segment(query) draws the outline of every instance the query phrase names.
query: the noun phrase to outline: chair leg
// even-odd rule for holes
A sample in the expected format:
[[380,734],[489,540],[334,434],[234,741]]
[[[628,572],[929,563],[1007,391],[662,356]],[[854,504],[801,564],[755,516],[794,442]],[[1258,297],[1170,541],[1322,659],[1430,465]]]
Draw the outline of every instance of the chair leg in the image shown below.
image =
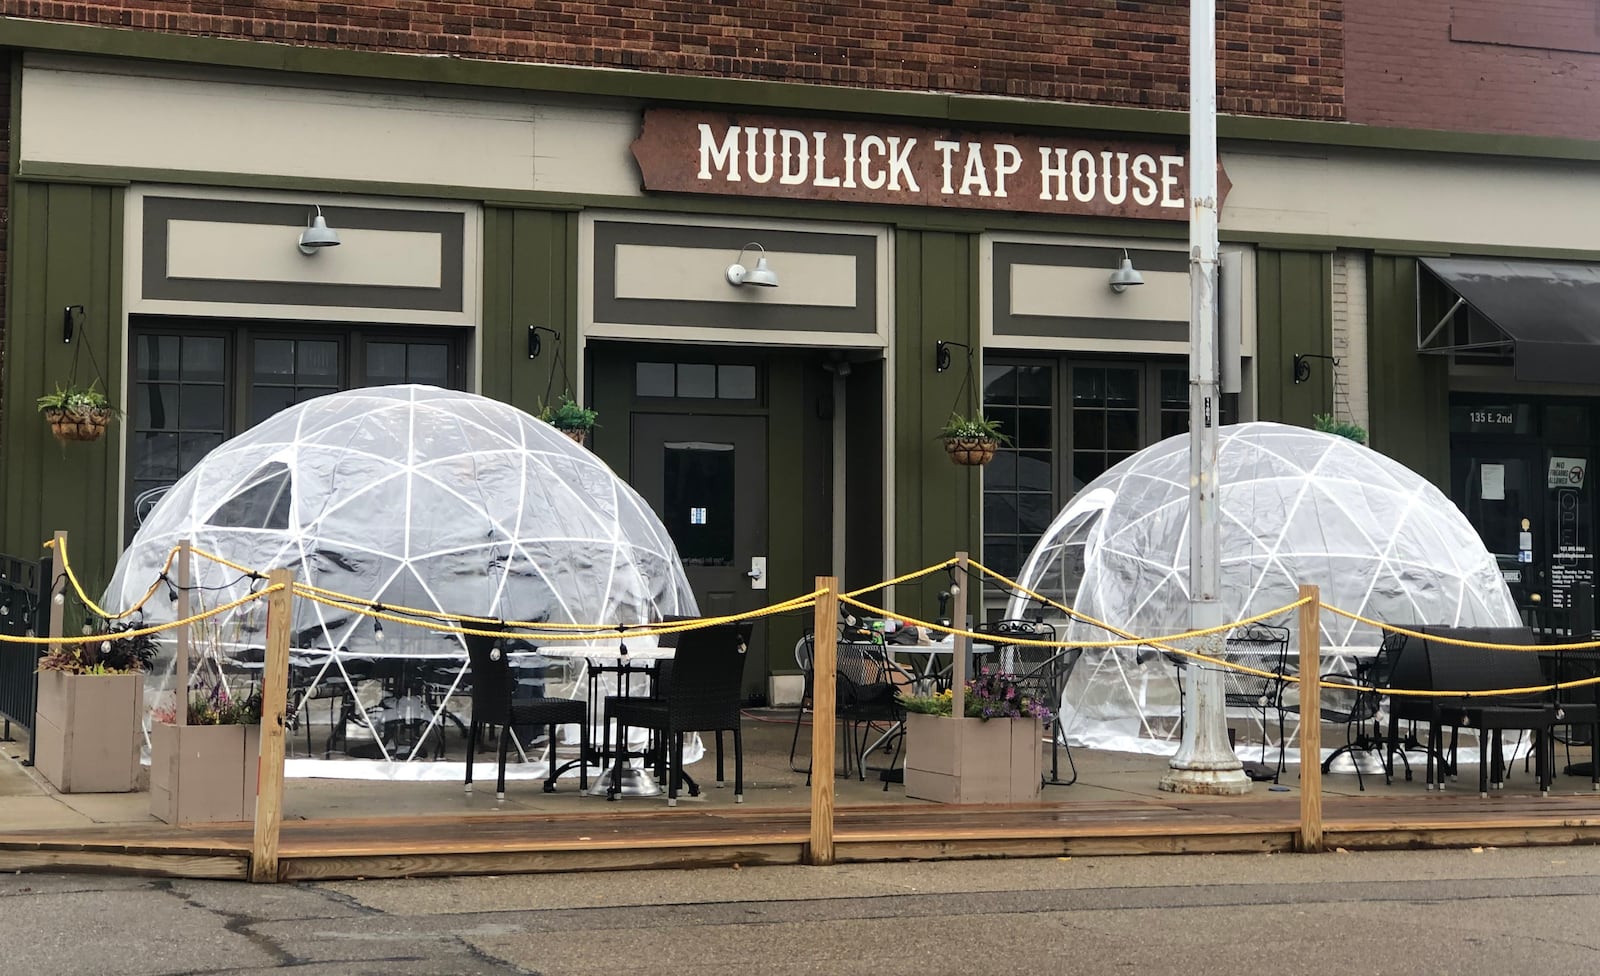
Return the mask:
[[475,720],[469,726],[467,739],[465,769],[464,792],[469,793],[473,792],[473,768],[474,754],[480,727],[479,721]]
[[[743,791],[744,782],[743,775],[742,728],[736,725],[732,730],[735,773],[735,803],[742,803],[744,798]],[[719,731],[718,738],[720,745],[721,735]]]
[[1479,779],[1480,795],[1486,798],[1489,794],[1490,783],[1489,768],[1489,745],[1487,737],[1489,731],[1480,727],[1479,732]]
[[722,729],[715,732],[716,767],[716,786],[721,789],[725,783],[724,766],[724,742]]
[[547,726],[547,777],[544,787],[545,793],[555,793],[557,789],[558,767],[556,746],[557,740],[557,726],[553,722]]
[[508,753],[508,749],[512,734],[511,725],[505,725],[500,730],[500,735],[498,753],[498,763],[496,800],[503,800],[505,796],[505,775]]
[[[611,784],[607,791],[607,800],[614,801],[620,797],[621,789],[621,771],[622,761],[620,757],[614,757],[611,753],[611,722],[608,715],[603,724],[602,762],[609,761],[613,763],[609,770],[602,769],[602,775],[609,775]],[[627,743],[627,727],[619,722],[617,732],[620,742]]]
[[[799,737],[806,709],[805,702],[803,699],[796,714],[789,758],[791,770],[795,772],[803,771],[795,766],[795,758],[797,754]],[[804,771],[810,775],[810,764]]]
[[671,734],[671,755],[669,761],[669,767],[668,807],[675,807],[680,789],[683,766],[683,733]]
[[580,773],[580,792],[586,794],[589,787],[587,771],[591,743],[589,723],[586,715],[583,720],[578,723],[580,741],[578,759],[578,766]]

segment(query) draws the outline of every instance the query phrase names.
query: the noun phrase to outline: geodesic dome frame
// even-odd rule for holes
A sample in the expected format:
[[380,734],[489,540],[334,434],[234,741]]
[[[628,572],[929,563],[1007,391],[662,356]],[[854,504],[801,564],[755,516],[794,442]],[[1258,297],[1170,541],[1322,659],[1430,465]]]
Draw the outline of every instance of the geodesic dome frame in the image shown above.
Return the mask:
[[[384,741],[387,727],[430,730],[456,720],[448,701],[462,683],[466,659],[461,635],[447,631],[448,615],[572,624],[639,623],[698,612],[677,553],[663,525],[640,496],[594,455],[545,423],[507,404],[468,393],[407,384],[321,396],[285,410],[210,452],[159,500],[124,553],[102,602],[111,607],[128,607],[160,578],[170,551],[181,541],[252,570],[293,569],[296,581],[348,596],[357,608],[408,607],[438,613],[437,627],[378,625],[364,612],[297,599],[292,628],[294,697],[343,700],[342,732],[370,733],[369,754],[381,766],[433,755],[424,736]],[[251,678],[251,658],[264,644],[265,608],[257,601],[195,626],[198,664],[233,684]],[[261,581],[219,562],[197,557],[191,579],[197,606],[219,606],[258,588]],[[152,700],[171,695],[171,645],[146,688]],[[176,604],[158,594],[142,611],[146,625],[173,621]],[[322,775],[425,776],[387,769],[318,771]],[[530,643],[519,658],[533,682],[541,664]],[[389,680],[382,693],[364,685],[374,673]]]
[[[1465,517],[1441,491],[1402,464],[1345,438],[1277,423],[1257,422],[1222,427],[1219,433],[1220,600],[1226,620],[1242,620],[1295,602],[1299,584],[1318,584],[1323,603],[1382,623],[1514,626],[1521,621],[1496,564]],[[1054,519],[1018,574],[1021,586],[1133,636],[1152,637],[1189,630],[1189,438],[1183,434],[1144,449],[1096,478]],[[1145,646],[1081,651],[1074,662],[1061,705],[1064,731],[1072,745],[1170,755],[1177,747],[1179,700],[1178,671],[1164,654]],[[1377,628],[1326,612],[1320,616],[1326,671],[1349,669],[1355,656],[1371,653],[1383,639]],[[1063,640],[1089,641],[1119,637],[1077,619],[1063,623]],[[1021,617],[1036,611],[1039,605],[1021,594],[1012,597],[1006,616]]]

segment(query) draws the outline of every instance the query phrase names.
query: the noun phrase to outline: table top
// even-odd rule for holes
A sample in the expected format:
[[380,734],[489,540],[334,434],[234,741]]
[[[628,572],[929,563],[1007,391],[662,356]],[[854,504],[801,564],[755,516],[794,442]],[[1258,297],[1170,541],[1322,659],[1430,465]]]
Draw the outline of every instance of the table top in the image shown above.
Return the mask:
[[591,639],[583,641],[565,641],[540,645],[537,650],[538,655],[551,658],[609,660],[619,661],[630,660],[648,661],[670,659],[675,655],[675,648],[659,646],[657,636],[652,634],[641,634],[632,636]]

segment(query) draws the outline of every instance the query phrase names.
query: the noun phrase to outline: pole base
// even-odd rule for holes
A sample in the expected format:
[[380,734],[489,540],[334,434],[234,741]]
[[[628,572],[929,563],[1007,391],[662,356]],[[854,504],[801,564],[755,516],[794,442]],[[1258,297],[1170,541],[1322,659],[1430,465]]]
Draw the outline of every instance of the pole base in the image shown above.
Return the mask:
[[1236,763],[1232,768],[1222,768],[1172,767],[1157,784],[1159,789],[1166,792],[1205,795],[1243,795],[1251,791],[1251,780]]

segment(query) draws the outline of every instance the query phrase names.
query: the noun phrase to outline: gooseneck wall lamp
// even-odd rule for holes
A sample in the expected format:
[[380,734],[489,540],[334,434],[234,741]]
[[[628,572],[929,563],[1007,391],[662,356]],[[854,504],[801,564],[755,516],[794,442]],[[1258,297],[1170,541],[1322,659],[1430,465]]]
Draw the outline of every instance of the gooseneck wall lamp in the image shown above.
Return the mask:
[[314,255],[324,248],[338,246],[341,242],[336,232],[328,226],[319,205],[316,205],[314,218],[299,237],[298,246],[302,254]]
[[1123,248],[1123,255],[1119,267],[1110,274],[1109,284],[1112,291],[1120,294],[1130,287],[1145,284],[1142,276],[1133,266],[1127,250]]
[[[735,262],[726,269],[726,280],[735,287],[747,284],[768,287],[778,287],[778,276],[770,266],[763,247],[758,243],[752,242],[743,246]],[[743,263],[745,252],[752,248],[762,252],[753,269],[747,269]]]

